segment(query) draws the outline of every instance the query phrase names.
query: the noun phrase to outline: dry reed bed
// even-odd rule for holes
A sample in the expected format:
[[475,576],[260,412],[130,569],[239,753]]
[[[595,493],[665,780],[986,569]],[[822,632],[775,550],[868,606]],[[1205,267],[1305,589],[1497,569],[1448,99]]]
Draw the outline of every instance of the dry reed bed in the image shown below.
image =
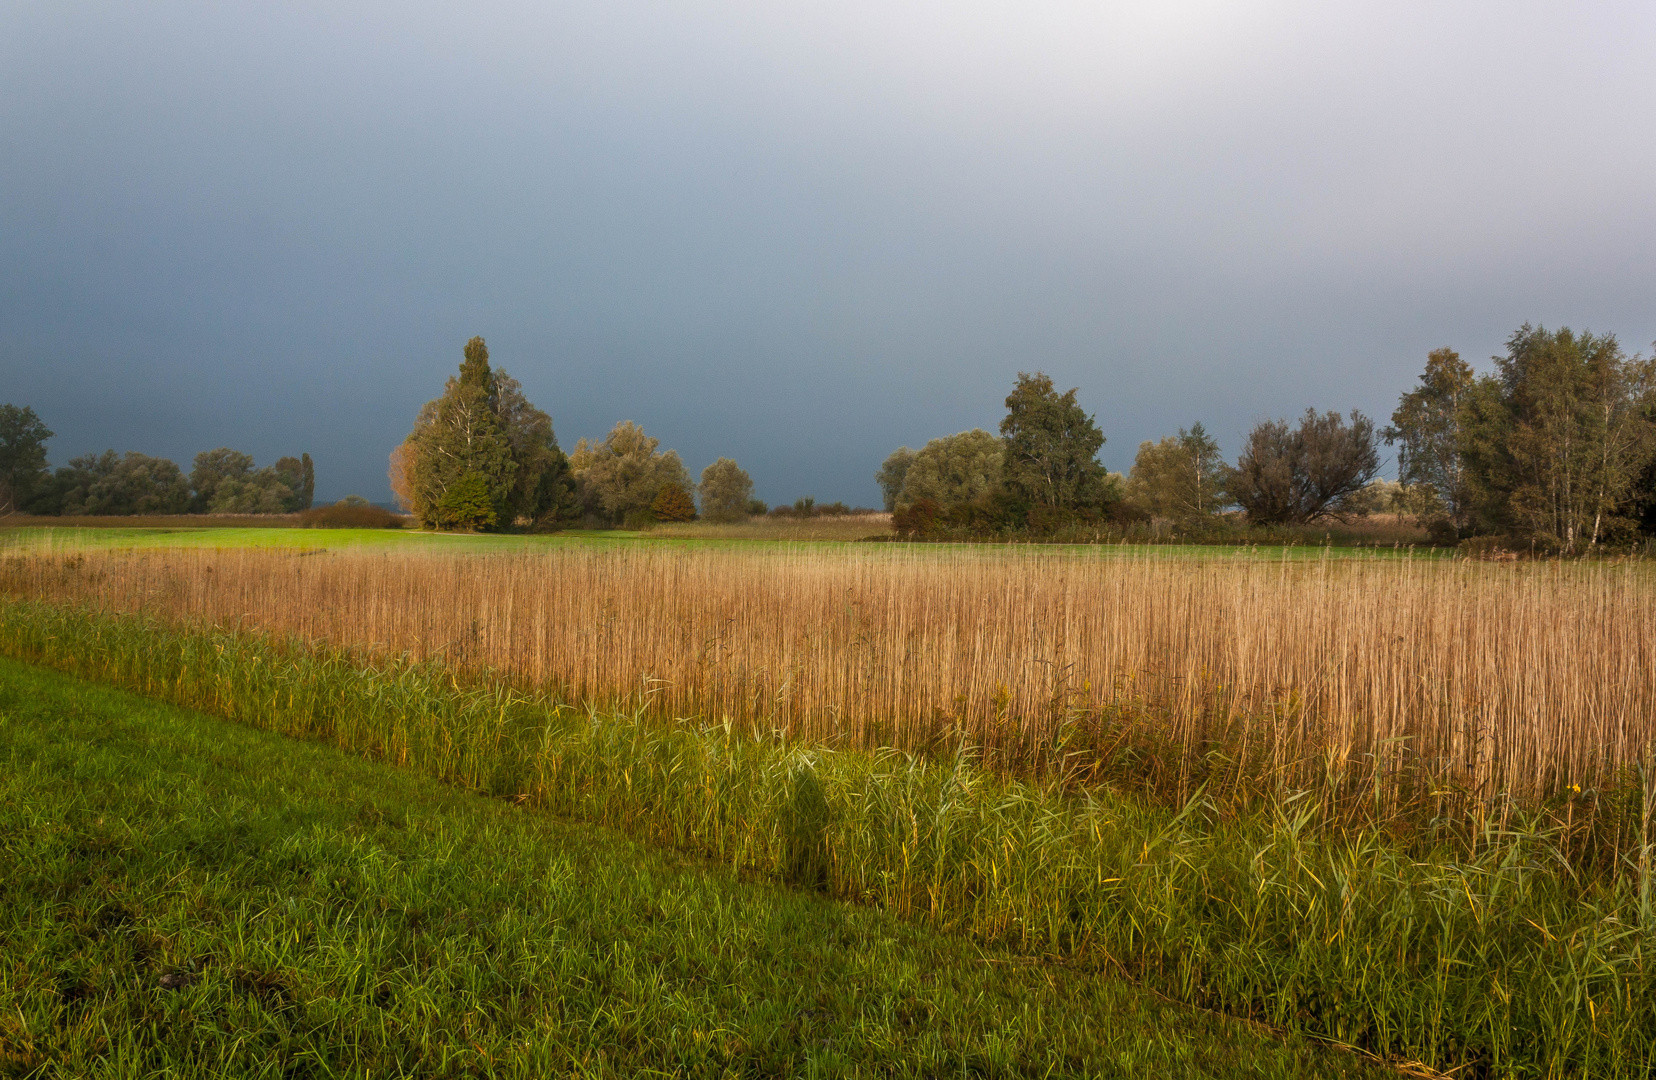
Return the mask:
[[654,708],[821,738],[913,748],[964,737],[1013,763],[1098,760],[1147,735],[1174,749],[1188,780],[1216,746],[1288,778],[1374,782],[1420,766],[1476,795],[1549,796],[1566,784],[1601,785],[1638,759],[1656,733],[1656,581],[1639,565],[1455,562],[1424,559],[1281,561],[1236,554],[1204,558],[917,547],[737,551],[640,546],[564,547],[522,556],[201,550],[19,554],[0,563],[0,590],[20,595],[269,631],[480,667],[606,705],[648,695]]

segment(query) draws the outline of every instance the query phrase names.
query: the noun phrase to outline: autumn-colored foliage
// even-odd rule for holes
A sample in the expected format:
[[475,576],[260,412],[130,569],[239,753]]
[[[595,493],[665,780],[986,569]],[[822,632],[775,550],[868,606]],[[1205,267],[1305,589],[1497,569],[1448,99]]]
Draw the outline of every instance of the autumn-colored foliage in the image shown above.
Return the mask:
[[693,501],[686,491],[675,483],[671,483],[662,487],[649,508],[657,521],[668,522],[684,522],[693,520],[697,514]]

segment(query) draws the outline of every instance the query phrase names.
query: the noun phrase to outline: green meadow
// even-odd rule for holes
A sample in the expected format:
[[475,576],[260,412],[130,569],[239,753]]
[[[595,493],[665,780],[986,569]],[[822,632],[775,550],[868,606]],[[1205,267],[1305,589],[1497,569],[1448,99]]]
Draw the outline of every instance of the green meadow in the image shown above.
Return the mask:
[[[163,526],[89,527],[33,525],[0,529],[0,550],[144,550],[194,548],[316,551],[350,549],[392,553],[523,554],[566,545],[609,547],[640,544],[693,548],[761,549],[775,547],[844,551],[845,540],[777,538],[721,535],[715,527],[702,536],[691,530],[668,527],[642,532],[573,530],[547,534],[437,532],[409,529],[325,529],[243,526]],[[1310,537],[1305,542],[1244,544],[1106,543],[1095,544],[979,543],[917,544],[888,540],[878,532],[882,543],[926,549],[944,548],[952,554],[1060,553],[1080,558],[1121,558],[1144,557],[1200,559],[1264,558],[1273,560],[1450,558],[1455,551],[1421,546],[1347,546]]]
[[15,1077],[671,1077],[844,1076],[1359,1077],[1384,1074],[1353,1054],[1175,1003],[1097,968],[999,949],[876,909],[792,888],[381,763],[6,660],[0,662],[0,1075]]

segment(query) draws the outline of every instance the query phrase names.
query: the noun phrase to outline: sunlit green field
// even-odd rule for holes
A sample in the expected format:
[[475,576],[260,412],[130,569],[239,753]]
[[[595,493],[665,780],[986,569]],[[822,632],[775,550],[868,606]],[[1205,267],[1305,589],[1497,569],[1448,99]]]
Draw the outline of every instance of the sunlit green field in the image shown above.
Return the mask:
[[[151,549],[182,548],[328,550],[379,550],[388,552],[527,553],[565,545],[602,546],[645,544],[694,548],[841,548],[854,541],[686,535],[680,530],[666,528],[641,532],[572,530],[549,534],[473,534],[394,529],[310,529],[286,527],[112,527],[33,526],[0,529],[0,550]],[[1143,557],[1214,559],[1261,558],[1277,560],[1433,558],[1453,557],[1453,550],[1411,546],[1349,547],[1318,544],[1154,544],[1106,543],[1094,545],[1007,543],[906,544],[883,540],[898,547],[1003,553],[1054,551],[1100,558]]]
[[0,1075],[37,1077],[748,1076],[1314,1077],[1383,1075],[1351,1054],[1276,1036],[1262,1027],[1175,1005],[1104,972],[997,952],[915,922],[766,883],[420,775],[0,659]]

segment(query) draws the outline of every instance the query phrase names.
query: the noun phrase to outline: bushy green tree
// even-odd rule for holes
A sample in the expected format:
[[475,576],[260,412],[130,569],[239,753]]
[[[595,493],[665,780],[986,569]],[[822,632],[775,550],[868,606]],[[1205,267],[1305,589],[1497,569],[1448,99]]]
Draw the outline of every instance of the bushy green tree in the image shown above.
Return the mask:
[[513,460],[517,463],[514,487],[506,509],[512,518],[543,529],[569,522],[579,517],[574,480],[568,459],[557,443],[550,416],[527,400],[518,381],[502,371],[496,370],[496,410],[504,426]]
[[749,517],[753,498],[753,483],[749,474],[732,459],[721,457],[704,469],[698,486],[703,516],[707,521],[725,523],[741,521]]
[[276,514],[293,512],[296,508],[296,496],[275,468],[265,468],[252,471],[243,477],[226,479],[217,484],[209,512],[216,514]]
[[306,482],[305,462],[310,458],[282,457],[272,466],[256,469],[251,455],[226,447],[196,454],[190,476],[193,491],[191,509],[197,512],[221,514],[271,514],[295,512],[308,508],[308,501],[302,493]]
[[1651,420],[1656,393],[1656,361],[1625,355],[1613,335],[1577,334],[1568,328],[1552,331],[1526,324],[1508,339],[1506,355],[1494,358],[1498,371],[1475,382],[1462,415],[1461,456],[1479,523],[1486,529],[1515,532],[1572,551],[1595,546],[1614,530],[1631,528],[1636,484],[1656,451],[1656,424]]
[[1387,443],[1398,445],[1399,480],[1405,487],[1422,489],[1403,500],[1412,507],[1439,507],[1446,530],[1457,534],[1467,531],[1471,524],[1471,493],[1463,462],[1463,424],[1475,381],[1471,367],[1453,350],[1446,347],[1431,351],[1417,387],[1401,395],[1390,425],[1381,432]]
[[253,469],[254,460],[251,455],[226,447],[200,452],[195,456],[190,474],[190,483],[193,490],[191,509],[197,512],[213,511],[220,485],[228,481],[240,481],[246,479]]
[[1349,425],[1336,411],[1319,414],[1308,408],[1295,429],[1282,420],[1263,421],[1249,433],[1236,467],[1228,474],[1227,491],[1254,524],[1302,524],[1328,516],[1342,516],[1355,512],[1362,504],[1362,492],[1379,472],[1377,437],[1372,421],[1358,411],[1351,412]]
[[1126,483],[1128,501],[1140,512],[1188,526],[1197,526],[1211,521],[1224,504],[1224,485],[1227,471],[1217,444],[1198,421],[1190,428],[1156,442],[1142,442]]
[[889,513],[896,509],[902,493],[908,470],[916,455],[916,451],[905,445],[900,447],[887,457],[874,477],[882,490],[884,510]]
[[633,421],[622,421],[600,442],[579,441],[569,458],[584,506],[588,511],[614,522],[625,522],[629,516],[646,513],[663,487],[674,483],[687,491],[690,486],[689,477],[677,453],[671,450],[660,451],[658,439],[649,436]]
[[[392,454],[392,486],[423,526],[430,528],[488,529],[505,527],[520,521],[543,527],[569,520],[576,512],[568,462],[556,442],[550,417],[527,401],[520,384],[503,371],[491,368],[486,344],[480,336],[468,341],[458,375],[447,380],[443,395],[424,406],[404,446]],[[480,511],[479,490],[485,492],[489,513]]]
[[1047,375],[1038,372],[1033,375],[1020,372],[1014,390],[1006,399],[1007,414],[999,426],[1004,442],[1004,481],[1009,494],[1026,506],[1027,523],[1034,529],[1056,528],[1077,520],[1095,519],[1107,510],[1111,494],[1105,470],[1095,457],[1106,440],[1093,418],[1078,406],[1075,387],[1060,395]]
[[974,503],[981,504],[1001,490],[1006,446],[1001,439],[981,429],[973,430],[929,440],[913,457],[904,473],[904,481],[896,506],[910,505],[928,499],[944,513]]
[[190,486],[177,463],[131,451],[121,456],[110,450],[101,455],[87,455],[73,459],[53,475],[56,509],[67,515],[107,515],[174,514],[186,512],[190,505]]
[[45,442],[54,435],[29,406],[19,407],[9,403],[0,405],[0,515],[29,508],[46,486],[49,478]]
[[439,519],[445,527],[476,531],[489,530],[498,524],[498,513],[494,489],[486,476],[477,471],[469,471],[456,478],[443,489],[438,508]]

